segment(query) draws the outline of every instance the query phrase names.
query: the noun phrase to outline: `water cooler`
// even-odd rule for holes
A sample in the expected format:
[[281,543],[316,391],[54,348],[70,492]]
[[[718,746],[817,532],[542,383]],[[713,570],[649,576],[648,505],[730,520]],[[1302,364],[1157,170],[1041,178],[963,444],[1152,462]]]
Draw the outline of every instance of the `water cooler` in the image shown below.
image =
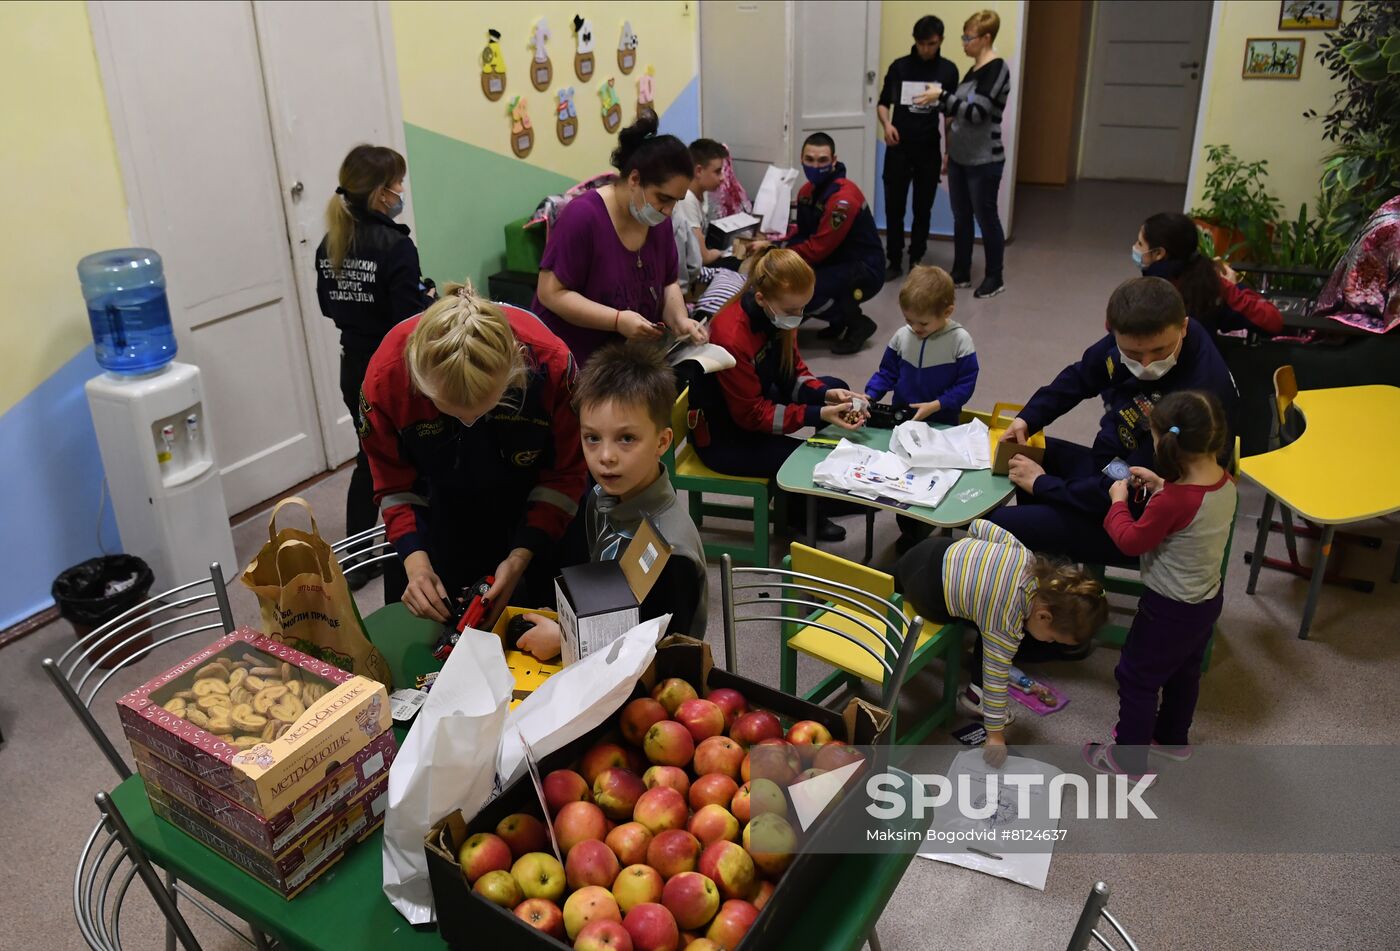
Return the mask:
[[174,361],[176,346],[165,296],[163,272],[159,256],[148,249],[119,249],[86,257],[78,264],[99,362],[106,371],[86,383],[86,391],[124,551],[144,559],[154,572],[157,591],[206,576],[210,561],[219,561],[227,578],[239,571],[210,431],[206,425],[199,368]]

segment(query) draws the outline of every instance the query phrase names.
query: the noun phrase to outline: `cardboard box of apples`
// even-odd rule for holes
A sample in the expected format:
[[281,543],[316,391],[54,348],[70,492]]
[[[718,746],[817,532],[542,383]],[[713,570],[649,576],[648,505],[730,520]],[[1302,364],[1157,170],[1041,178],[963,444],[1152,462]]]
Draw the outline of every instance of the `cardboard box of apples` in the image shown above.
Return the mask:
[[[469,823],[455,812],[430,829],[425,845],[439,929],[452,947],[530,947],[589,951],[750,951],[773,944],[803,907],[804,897],[838,856],[821,851],[820,840],[839,820],[843,796],[835,795],[815,819],[794,816],[794,786],[863,758],[852,746],[882,745],[890,722],[889,713],[857,700],[838,713],[713,667],[707,644],[677,635],[661,641],[653,663],[626,704],[602,726],[541,760],[540,785],[562,862],[557,858],[535,784],[529,775],[505,789]],[[846,779],[844,790],[861,780],[866,763]]]

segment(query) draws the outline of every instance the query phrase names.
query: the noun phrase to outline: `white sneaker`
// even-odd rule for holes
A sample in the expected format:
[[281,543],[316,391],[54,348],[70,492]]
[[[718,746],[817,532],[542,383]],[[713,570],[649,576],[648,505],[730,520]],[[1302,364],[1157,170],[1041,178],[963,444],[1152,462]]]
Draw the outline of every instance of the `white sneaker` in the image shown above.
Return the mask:
[[[969,683],[966,689],[960,692],[957,699],[957,709],[965,716],[975,719],[984,719],[985,714],[982,705],[982,690],[978,687]],[[1009,697],[1003,723],[1008,724],[1015,722],[1015,714]]]

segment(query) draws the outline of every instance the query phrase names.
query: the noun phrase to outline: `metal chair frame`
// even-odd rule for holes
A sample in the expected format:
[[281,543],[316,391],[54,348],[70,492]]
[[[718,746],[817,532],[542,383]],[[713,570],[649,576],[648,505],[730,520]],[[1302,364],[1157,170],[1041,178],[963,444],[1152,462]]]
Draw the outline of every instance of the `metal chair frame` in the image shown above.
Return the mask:
[[[346,577],[373,564],[397,558],[397,553],[392,544],[387,539],[386,528],[382,523],[371,528],[347,537],[332,545],[331,550],[336,555],[343,573]],[[353,552],[349,551],[350,547],[360,545]]]
[[1092,941],[1097,941],[1102,948],[1115,951],[1115,945],[1097,928],[1101,920],[1106,921],[1126,945],[1128,951],[1141,951],[1125,929],[1106,908],[1111,893],[1105,882],[1095,882],[1090,892],[1070,940],[1067,951],[1089,951]]

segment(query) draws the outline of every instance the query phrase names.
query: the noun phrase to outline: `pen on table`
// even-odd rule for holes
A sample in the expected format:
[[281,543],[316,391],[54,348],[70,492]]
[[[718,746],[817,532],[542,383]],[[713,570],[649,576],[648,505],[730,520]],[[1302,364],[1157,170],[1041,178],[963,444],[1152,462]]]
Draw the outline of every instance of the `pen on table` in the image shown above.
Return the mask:
[[1003,860],[1003,856],[996,854],[971,846],[966,846],[964,850],[995,860]]

